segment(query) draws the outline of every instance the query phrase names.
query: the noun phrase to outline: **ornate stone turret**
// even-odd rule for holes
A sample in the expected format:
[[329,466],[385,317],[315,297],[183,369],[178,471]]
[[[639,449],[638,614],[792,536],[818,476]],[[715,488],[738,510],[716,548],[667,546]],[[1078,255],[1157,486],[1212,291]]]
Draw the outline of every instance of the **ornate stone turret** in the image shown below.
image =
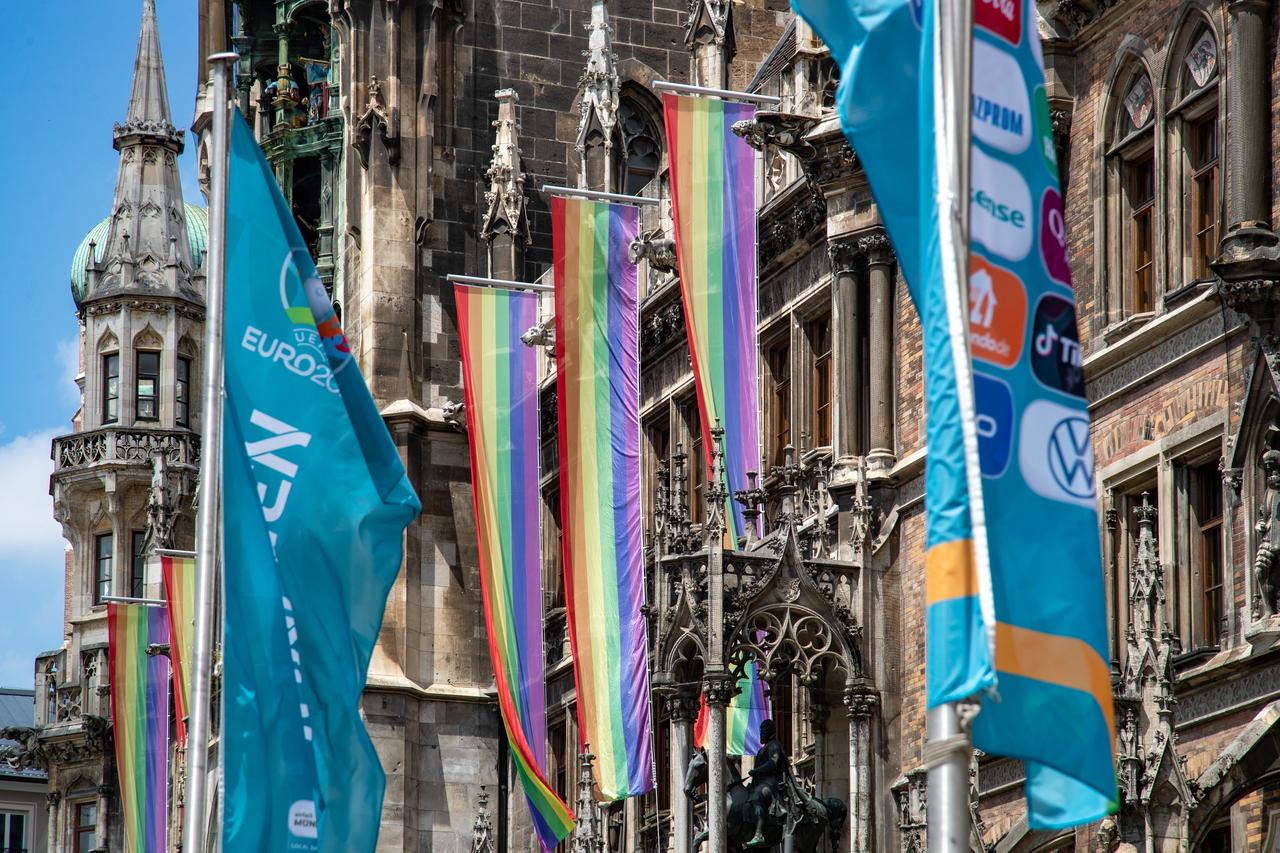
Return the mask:
[[[1126,636],[1126,651],[1116,704],[1117,738],[1116,758],[1119,789],[1126,810],[1121,813],[1118,832],[1126,840],[1137,843],[1145,832],[1153,833],[1148,849],[1159,851],[1178,849],[1178,820],[1193,800],[1175,748],[1173,659],[1176,641],[1168,626],[1164,571],[1160,563],[1154,526],[1159,514],[1144,493],[1141,504],[1133,510],[1138,527],[1135,558],[1130,571],[1129,598],[1129,625]],[[1134,817],[1134,809],[1158,817],[1148,823]]]
[[579,81],[580,117],[575,147],[581,157],[579,185],[592,190],[611,192],[617,191],[618,162],[623,154],[618,128],[619,78],[615,67],[616,57],[612,48],[612,29],[605,0],[597,0],[592,4],[591,21],[587,26],[588,36],[587,65]]
[[104,243],[86,258],[84,292],[75,295],[83,302],[117,295],[174,296],[202,303],[204,282],[195,274],[196,266],[187,232],[187,211],[184,206],[176,157],[184,150],[183,137],[171,121],[154,1],[145,0],[131,94],[125,122],[114,127],[114,146],[121,154],[113,206]]
[[519,128],[516,113],[519,98],[513,89],[503,89],[494,93],[499,105],[498,119],[493,123],[497,135],[492,148],[493,156],[487,174],[491,185],[485,195],[487,208],[482,224],[481,235],[490,247],[490,276],[501,279],[515,279],[519,277],[524,247],[529,241],[528,220],[525,213],[524,176],[521,165],[521,154],[518,142]]

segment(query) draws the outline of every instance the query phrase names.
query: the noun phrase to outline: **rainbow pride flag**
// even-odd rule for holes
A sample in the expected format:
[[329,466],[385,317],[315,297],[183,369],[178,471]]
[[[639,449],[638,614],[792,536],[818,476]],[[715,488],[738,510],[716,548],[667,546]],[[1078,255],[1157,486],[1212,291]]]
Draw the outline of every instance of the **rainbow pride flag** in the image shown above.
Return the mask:
[[596,754],[595,777],[602,796],[612,801],[649,792],[654,786],[650,725],[644,588],[640,472],[638,289],[636,269],[626,258],[628,247],[637,234],[638,212],[635,207],[573,198],[552,197],[552,217],[563,554],[567,609],[573,647],[581,739]]
[[160,552],[161,569],[169,619],[169,631],[171,639],[170,658],[174,675],[174,694],[177,723],[177,738],[180,745],[186,742],[185,722],[189,712],[190,672],[194,626],[196,568],[194,556],[171,552]]
[[168,718],[169,660],[164,654],[146,655],[148,645],[170,643],[167,608],[141,605],[107,604],[111,707],[121,807],[128,849],[134,853],[163,853],[167,852],[169,724]]
[[743,509],[731,496],[748,488],[746,473],[760,469],[757,344],[757,267],[754,150],[730,130],[735,122],[753,119],[755,109],[752,105],[663,93],[663,103],[668,142],[676,247],[689,346],[691,352],[709,477],[712,428],[718,420],[724,430],[725,466],[731,511],[726,512],[727,530],[734,540],[746,533]]
[[557,845],[574,828],[574,816],[546,782],[546,725],[540,552],[538,394],[536,351],[522,343],[519,336],[537,323],[537,299],[534,293],[458,286],[455,290],[460,337],[474,500],[486,626],[501,714],[517,773],[527,797],[540,842],[548,849]]
[[[756,661],[749,661],[743,677],[738,680],[738,692],[730,702],[726,712],[726,752],[730,755],[755,755],[760,749],[760,724],[771,717],[771,702],[766,692],[764,682],[759,678]],[[700,707],[694,730],[694,744],[696,748],[705,748],[707,729],[709,722],[709,712],[704,693],[700,698]]]

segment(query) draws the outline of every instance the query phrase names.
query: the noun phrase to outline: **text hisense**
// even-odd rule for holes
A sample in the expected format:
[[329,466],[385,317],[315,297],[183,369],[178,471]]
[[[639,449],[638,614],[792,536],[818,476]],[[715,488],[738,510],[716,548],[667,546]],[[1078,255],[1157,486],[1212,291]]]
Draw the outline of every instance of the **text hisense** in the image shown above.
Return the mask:
[[999,203],[988,195],[983,190],[979,189],[971,192],[971,203],[984,210],[997,221],[1010,223],[1013,227],[1020,229],[1026,227],[1026,216],[1022,211],[1010,208],[1008,205]]

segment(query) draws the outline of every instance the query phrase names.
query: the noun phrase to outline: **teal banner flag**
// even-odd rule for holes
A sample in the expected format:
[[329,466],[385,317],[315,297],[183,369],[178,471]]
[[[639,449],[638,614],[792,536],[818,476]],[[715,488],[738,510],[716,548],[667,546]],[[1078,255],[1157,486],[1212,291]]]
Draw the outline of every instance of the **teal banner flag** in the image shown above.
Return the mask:
[[1028,818],[1031,828],[1062,828],[1098,819],[1115,810],[1114,728],[1093,460],[1061,198],[1033,0],[974,0],[969,283],[945,281],[940,239],[935,121],[934,0],[791,0],[795,9],[827,43],[842,72],[836,100],[843,128],[863,166],[923,326],[927,410],[926,518],[927,689],[929,707],[977,694],[983,705],[973,727],[973,745],[988,752],[1026,761]]
[[247,124],[237,112],[232,131],[227,232],[224,494],[225,547],[223,713],[225,795],[223,847],[224,851],[375,851],[385,776],[359,714],[361,695],[388,594],[401,566],[404,529],[421,510],[398,454],[355,363],[291,213]]

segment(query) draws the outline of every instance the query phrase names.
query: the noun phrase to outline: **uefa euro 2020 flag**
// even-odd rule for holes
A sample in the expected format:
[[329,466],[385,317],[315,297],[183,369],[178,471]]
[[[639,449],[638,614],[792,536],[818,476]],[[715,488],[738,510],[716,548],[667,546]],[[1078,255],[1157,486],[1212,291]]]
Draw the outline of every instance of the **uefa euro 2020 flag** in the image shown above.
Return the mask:
[[969,282],[967,306],[957,283],[944,283],[940,251],[934,118],[934,0],[791,0],[827,45],[842,71],[837,103],[844,131],[858,153],[921,318],[926,372],[927,430],[926,513],[927,685],[929,707],[977,694],[983,704],[971,733],[977,748],[1026,761],[1028,821],[1031,828],[1062,828],[1094,820],[1115,810],[1114,729],[1092,451],[1060,192],[1033,0],[974,0]]
[[224,851],[374,851],[380,820],[385,775],[359,715],[360,699],[387,597],[401,564],[404,528],[420,511],[420,504],[351,353],[290,212],[247,124],[237,111],[234,121],[229,171],[225,435],[223,444],[225,549],[223,724],[225,791],[223,846]]

